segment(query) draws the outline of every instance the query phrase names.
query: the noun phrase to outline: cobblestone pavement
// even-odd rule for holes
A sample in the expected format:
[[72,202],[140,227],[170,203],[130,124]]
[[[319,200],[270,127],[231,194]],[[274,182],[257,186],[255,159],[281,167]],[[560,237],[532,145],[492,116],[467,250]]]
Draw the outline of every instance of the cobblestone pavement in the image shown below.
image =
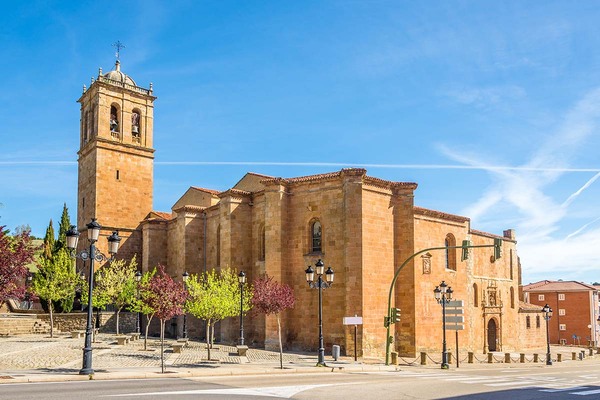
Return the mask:
[[[72,369],[79,368],[82,361],[82,349],[84,345],[84,338],[75,339],[60,333],[53,338],[42,335],[27,335],[12,337],[0,337],[0,371],[13,370],[54,369]],[[161,363],[160,350],[160,341],[156,338],[148,338],[146,350],[143,339],[124,345],[118,345],[114,334],[99,334],[93,344],[93,365],[95,369],[153,367],[160,367]],[[177,367],[190,367],[204,363],[231,364],[240,364],[244,361],[263,364],[274,363],[279,363],[279,353],[256,349],[248,349],[246,361],[238,356],[236,346],[215,344],[211,352],[211,360],[208,360],[208,353],[205,342],[189,341],[181,353],[174,353],[170,347],[177,341],[166,338],[164,346],[164,357],[166,365]],[[283,354],[284,363],[302,363],[307,356],[296,354]]]

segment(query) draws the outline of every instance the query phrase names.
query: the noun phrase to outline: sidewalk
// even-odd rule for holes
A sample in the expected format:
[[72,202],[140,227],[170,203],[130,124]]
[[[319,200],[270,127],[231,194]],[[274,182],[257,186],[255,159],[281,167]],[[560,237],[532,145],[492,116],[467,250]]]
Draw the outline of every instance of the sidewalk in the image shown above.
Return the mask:
[[[284,370],[280,368],[279,353],[249,348],[245,359],[238,356],[236,346],[217,344],[211,351],[211,361],[203,342],[189,341],[180,353],[174,353],[170,346],[177,342],[171,339],[165,341],[165,374],[161,373],[160,340],[153,338],[148,339],[148,347],[145,351],[143,339],[124,345],[118,345],[114,335],[100,334],[93,345],[93,376],[79,375],[82,359],[83,338],[75,339],[60,333],[56,338],[38,335],[0,337],[0,385],[10,383],[94,380],[194,377],[229,375],[279,374],[300,373],[387,371],[396,371],[410,369],[440,369],[439,364],[428,361],[428,365],[422,366],[418,363],[386,366],[383,359],[368,359],[356,361],[351,357],[342,357],[335,362],[330,356],[326,357],[327,367],[316,367],[317,353],[283,353]],[[460,362],[460,369],[545,367],[544,363],[517,363],[505,364],[501,362],[501,353],[497,353],[493,364],[479,362],[472,364]],[[552,348],[553,359],[557,351],[566,354],[581,348]],[[563,363],[578,362],[564,356]],[[599,356],[586,357],[585,361],[597,360]],[[450,370],[456,370],[453,364]]]
[[[230,375],[275,374],[347,371],[395,371],[397,366],[385,366],[383,360],[373,360],[369,362],[354,362],[353,358],[343,357],[335,361],[330,357],[326,357],[327,367],[316,367],[317,354],[283,353],[283,363],[284,369],[280,369],[279,352],[248,348],[246,358],[239,357],[235,346],[216,344],[211,351],[211,359],[209,361],[205,343],[190,340],[180,353],[174,353],[170,348],[176,341],[171,339],[165,340],[165,374],[161,373],[160,342],[157,338],[149,338],[146,351],[143,339],[119,346],[113,334],[99,334],[93,346],[92,366],[95,372],[92,379],[96,380],[191,377]],[[0,337],[0,384],[14,383],[89,380],[90,376],[78,374],[82,363],[83,338],[75,339],[60,333],[54,338],[38,335],[30,335],[7,337]]]

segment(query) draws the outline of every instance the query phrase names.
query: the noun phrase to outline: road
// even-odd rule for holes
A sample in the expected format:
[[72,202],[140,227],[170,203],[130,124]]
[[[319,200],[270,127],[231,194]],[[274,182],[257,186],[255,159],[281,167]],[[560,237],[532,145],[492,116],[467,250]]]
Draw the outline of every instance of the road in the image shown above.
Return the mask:
[[396,372],[370,372],[352,373],[336,372],[275,375],[219,376],[181,379],[177,378],[125,380],[87,381],[48,383],[0,384],[0,399],[20,400],[29,399],[41,400],[120,399],[243,399],[361,399],[487,399],[491,400],[566,399],[600,399],[600,370],[596,363],[586,364],[574,363],[549,367],[476,368],[445,371],[433,369],[415,368],[404,368]]

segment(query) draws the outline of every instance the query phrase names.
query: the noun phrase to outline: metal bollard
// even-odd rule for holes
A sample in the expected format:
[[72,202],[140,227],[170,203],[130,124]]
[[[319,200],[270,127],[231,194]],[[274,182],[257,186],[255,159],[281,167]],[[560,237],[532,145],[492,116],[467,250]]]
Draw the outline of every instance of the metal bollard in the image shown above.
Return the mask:
[[472,364],[474,361],[474,353],[472,352],[468,352],[468,363]]
[[420,359],[420,364],[422,365],[426,365],[426,363],[427,353],[425,352],[421,352],[420,355],[421,361]]
[[592,356],[593,354],[593,348],[589,348],[589,356]]
[[451,364],[453,363],[452,358],[453,354],[450,352],[447,353],[448,359],[448,364],[452,365]]
[[557,355],[557,362],[562,362],[562,355],[563,354],[559,353]]
[[576,352],[572,352],[572,360],[576,360],[577,359]]
[[511,362],[511,358],[510,353],[505,353],[505,357],[504,362],[510,364]]
[[392,351],[391,354],[391,364],[394,365],[398,365],[398,353],[394,351]]
[[522,353],[520,355],[520,363],[525,363],[525,355],[526,354]]
[[536,353],[534,353],[533,356],[533,362],[535,363],[539,362],[539,355]]
[[493,355],[492,353],[488,353],[488,363],[493,363]]

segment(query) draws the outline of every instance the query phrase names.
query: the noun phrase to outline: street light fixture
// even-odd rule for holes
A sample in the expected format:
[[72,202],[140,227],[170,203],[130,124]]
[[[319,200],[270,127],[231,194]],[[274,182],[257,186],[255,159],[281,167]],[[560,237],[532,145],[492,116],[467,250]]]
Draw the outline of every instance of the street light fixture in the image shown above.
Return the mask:
[[238,275],[238,280],[240,288],[240,334],[239,345],[242,346],[244,345],[244,338],[243,317],[243,293],[244,285],[246,281],[246,276],[245,272],[241,271],[240,271]]
[[[135,274],[136,288],[136,298],[139,302],[140,295],[140,291],[139,284],[141,280],[142,276],[141,272],[138,270]],[[136,318],[136,333],[140,335],[140,324],[141,326],[140,317],[140,312],[138,307],[138,310]],[[139,308],[139,303],[138,306]]]
[[446,345],[446,305],[452,298],[453,291],[451,287],[446,284],[443,280],[434,290],[434,296],[437,302],[442,305],[443,325],[443,345],[442,358],[441,369],[449,369],[447,346]]
[[[94,217],[87,225],[88,239],[90,243],[89,250],[83,250],[75,255],[79,236],[76,226],[71,226],[66,235],[67,247],[71,253],[71,257],[80,259],[84,261],[90,260],[90,264],[88,280],[89,287],[88,298],[87,323],[85,337],[85,346],[83,350],[83,364],[79,374],[84,375],[89,375],[94,373],[92,366],[92,335],[93,331],[92,326],[92,311],[93,307],[92,303],[93,289],[94,262],[104,262],[109,259],[96,249],[96,243],[100,234],[101,226]],[[116,230],[108,237],[108,251],[112,258],[117,253],[121,239]]]
[[[182,336],[183,340],[188,338],[187,327],[187,314],[184,310],[183,319],[183,331]],[[183,282],[185,288],[187,292],[187,281],[189,278],[189,272],[185,271],[182,276]]]
[[324,282],[322,278],[324,271],[324,264],[320,258],[315,265],[318,278],[315,283],[314,278],[315,272],[310,265],[305,271],[307,283],[308,283],[310,288],[314,289],[318,289],[319,297],[319,307],[318,311],[319,325],[319,340],[318,359],[317,366],[326,366],[324,356],[324,345],[322,329],[322,289],[327,289],[333,284],[334,276],[334,272],[330,266],[325,273],[326,280]]
[[552,316],[552,311],[551,307],[547,304],[542,308],[542,310],[545,314],[546,325],[547,341],[546,365],[552,365],[552,362],[550,349],[549,328],[549,321]]

